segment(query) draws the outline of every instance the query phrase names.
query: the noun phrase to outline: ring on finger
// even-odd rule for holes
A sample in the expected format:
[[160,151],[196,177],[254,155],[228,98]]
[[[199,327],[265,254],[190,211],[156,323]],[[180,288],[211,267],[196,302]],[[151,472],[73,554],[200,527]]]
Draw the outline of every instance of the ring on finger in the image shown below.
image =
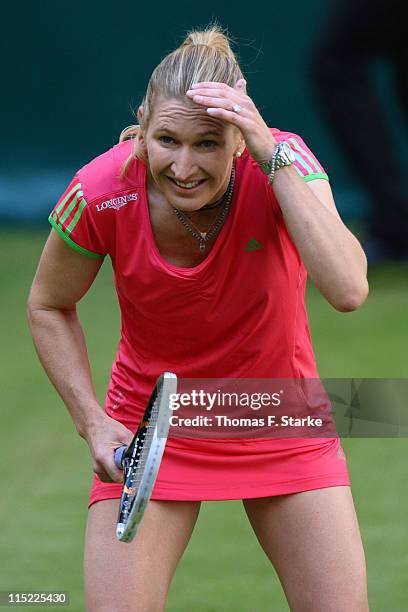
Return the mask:
[[242,108],[238,103],[237,103],[233,105],[232,109],[235,113],[239,114],[241,112]]

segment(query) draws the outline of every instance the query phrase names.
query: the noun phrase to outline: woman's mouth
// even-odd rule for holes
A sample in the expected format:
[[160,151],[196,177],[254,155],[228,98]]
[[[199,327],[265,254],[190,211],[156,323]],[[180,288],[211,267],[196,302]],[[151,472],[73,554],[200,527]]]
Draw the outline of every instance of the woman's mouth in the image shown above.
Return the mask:
[[208,179],[201,179],[194,181],[187,182],[183,182],[173,178],[169,177],[167,177],[176,187],[177,188],[184,191],[190,191],[195,189],[205,182]]

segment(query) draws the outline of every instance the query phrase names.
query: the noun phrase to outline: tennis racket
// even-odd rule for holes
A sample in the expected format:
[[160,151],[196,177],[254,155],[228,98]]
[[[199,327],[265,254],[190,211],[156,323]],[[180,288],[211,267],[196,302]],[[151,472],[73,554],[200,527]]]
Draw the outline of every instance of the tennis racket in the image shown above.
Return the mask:
[[175,374],[168,372],[163,372],[157,380],[141,422],[130,445],[115,449],[115,462],[118,468],[123,470],[123,488],[120,503],[116,534],[119,541],[126,542],[131,542],[135,536],[150,498],[156,479],[167,439],[170,421],[170,396],[177,391],[177,378]]

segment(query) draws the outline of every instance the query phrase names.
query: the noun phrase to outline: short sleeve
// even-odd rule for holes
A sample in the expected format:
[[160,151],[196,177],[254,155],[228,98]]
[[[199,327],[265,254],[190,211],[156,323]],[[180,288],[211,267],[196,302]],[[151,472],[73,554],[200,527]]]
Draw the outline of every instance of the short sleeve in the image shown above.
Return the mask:
[[80,253],[92,258],[102,258],[108,253],[104,242],[102,228],[99,228],[91,207],[86,200],[84,194],[78,175],[75,175],[68,187],[55,206],[48,219],[53,228],[57,231],[67,244]]
[[323,179],[329,181],[329,178],[325,170],[318,160],[305,143],[300,136],[293,134],[285,138],[285,139],[290,145],[295,155],[295,159],[294,166],[300,176],[307,182],[318,179]]

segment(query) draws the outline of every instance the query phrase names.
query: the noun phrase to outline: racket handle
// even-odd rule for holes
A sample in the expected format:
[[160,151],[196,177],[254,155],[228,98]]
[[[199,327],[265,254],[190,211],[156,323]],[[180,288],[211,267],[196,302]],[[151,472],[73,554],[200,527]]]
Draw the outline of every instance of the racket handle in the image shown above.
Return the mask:
[[114,459],[116,466],[120,469],[124,468],[123,467],[122,463],[124,454],[127,449],[127,445],[124,445],[114,450]]

